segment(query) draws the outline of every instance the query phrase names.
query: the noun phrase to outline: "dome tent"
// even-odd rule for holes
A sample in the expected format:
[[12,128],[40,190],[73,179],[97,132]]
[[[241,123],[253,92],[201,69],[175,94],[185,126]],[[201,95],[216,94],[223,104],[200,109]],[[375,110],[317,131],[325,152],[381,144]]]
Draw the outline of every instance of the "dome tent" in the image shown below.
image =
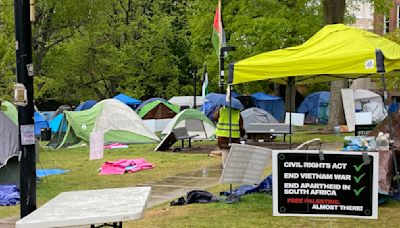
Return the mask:
[[250,108],[243,110],[241,113],[241,115],[243,119],[243,123],[245,130],[249,128],[250,123],[278,123],[278,122],[271,114],[264,110],[259,108]]
[[[4,112],[0,111],[0,184],[6,183],[19,185],[20,179],[19,168],[20,170],[19,161],[19,138],[18,125],[12,120],[8,116],[10,111],[16,113],[16,108],[10,103],[13,110],[8,109]],[[3,101],[2,105],[6,106]]]
[[322,91],[320,92],[315,92],[308,95],[303,101],[300,105],[297,110],[299,113],[303,113],[306,114],[305,121],[305,122],[310,123],[322,123],[326,124],[328,120],[328,115],[329,111],[328,107],[330,98],[330,92]]
[[[130,107],[115,99],[108,99],[100,102],[88,110],[78,112],[66,111],[64,113],[64,117],[60,124],[58,132],[53,137],[48,146],[55,148],[65,147],[75,145],[81,141],[85,142],[89,142],[91,132],[104,132],[104,144],[119,143],[135,144],[136,143],[149,143],[158,142],[159,138],[143,125],[142,120]],[[61,131],[66,128],[65,132]]]
[[148,100],[147,100],[140,105],[136,110],[139,116],[143,119],[165,119],[172,118],[178,113],[179,113],[180,108],[179,107],[164,100],[164,99],[153,98]]
[[37,136],[41,134],[41,129],[48,128],[49,128],[49,124],[47,120],[38,112],[34,112],[34,131],[36,136]]
[[215,127],[211,120],[206,116],[202,113],[196,110],[192,109],[185,109],[176,115],[169,123],[166,127],[161,133],[162,137],[167,135],[171,132],[176,128],[185,127],[187,130],[189,135],[194,135],[198,134],[199,136],[194,137],[194,139],[209,139],[213,138],[214,134]]
[[282,98],[277,96],[269,95],[262,92],[258,92],[251,95],[254,101],[254,103],[256,107],[264,110],[271,114],[279,121],[283,121],[284,119],[285,110],[285,106]]
[[92,100],[87,100],[87,101],[80,103],[75,109],[75,111],[81,111],[89,109],[93,107],[97,102],[98,101]]

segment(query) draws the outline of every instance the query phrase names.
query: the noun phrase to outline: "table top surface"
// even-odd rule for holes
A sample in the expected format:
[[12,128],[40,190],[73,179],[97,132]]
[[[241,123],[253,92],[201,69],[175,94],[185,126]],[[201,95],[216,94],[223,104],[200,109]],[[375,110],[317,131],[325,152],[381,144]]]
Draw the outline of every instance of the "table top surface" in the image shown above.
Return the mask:
[[128,188],[120,188],[78,191],[63,192],[27,216],[16,222],[16,228],[26,228],[24,227],[34,228],[38,227],[42,228],[97,224],[123,221],[139,219],[142,217],[151,193],[151,187],[132,187]]

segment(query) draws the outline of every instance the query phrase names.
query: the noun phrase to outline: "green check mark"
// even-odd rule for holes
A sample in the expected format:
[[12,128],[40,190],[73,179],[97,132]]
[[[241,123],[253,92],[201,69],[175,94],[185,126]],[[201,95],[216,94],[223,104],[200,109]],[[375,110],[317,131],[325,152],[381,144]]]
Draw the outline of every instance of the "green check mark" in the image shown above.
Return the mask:
[[360,164],[359,166],[353,165],[354,169],[358,172],[359,172],[364,164],[364,163]]
[[354,176],[353,177],[356,183],[359,183],[362,178],[367,174],[365,173],[362,174],[362,175],[358,177]]
[[360,196],[358,195],[364,190],[365,186],[359,189],[360,190],[353,189],[354,192],[356,196]]

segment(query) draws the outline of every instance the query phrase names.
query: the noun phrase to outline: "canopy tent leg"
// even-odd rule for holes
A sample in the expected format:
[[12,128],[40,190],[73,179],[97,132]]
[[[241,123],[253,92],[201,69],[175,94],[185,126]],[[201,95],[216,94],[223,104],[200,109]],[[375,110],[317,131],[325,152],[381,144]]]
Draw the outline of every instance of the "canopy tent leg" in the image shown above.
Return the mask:
[[292,114],[292,107],[293,103],[292,98],[292,91],[294,84],[294,79],[293,77],[289,77],[288,80],[289,98],[289,148],[291,151],[292,147]]

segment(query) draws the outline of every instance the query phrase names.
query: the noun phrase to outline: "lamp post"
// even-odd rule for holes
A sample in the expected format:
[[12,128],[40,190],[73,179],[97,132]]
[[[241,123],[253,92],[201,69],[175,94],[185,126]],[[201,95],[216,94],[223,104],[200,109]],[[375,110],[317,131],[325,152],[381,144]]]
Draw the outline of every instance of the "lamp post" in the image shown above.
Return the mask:
[[193,100],[193,109],[197,108],[196,107],[196,82],[197,68],[193,68],[195,69],[190,70],[190,74],[192,74],[193,82],[194,89]]
[[219,69],[220,67],[220,72],[219,77],[220,75],[219,85],[220,89],[220,93],[224,93],[224,84],[225,86],[224,79],[224,67],[225,53],[229,52],[230,51],[234,51],[237,49],[233,46],[229,46],[225,47],[222,47],[220,50],[219,62],[220,64]]
[[36,175],[35,152],[34,120],[33,87],[33,79],[32,46],[31,44],[32,40],[30,19],[32,6],[29,0],[14,0],[15,26],[15,32],[16,64],[17,83],[15,93],[15,102],[18,106],[18,118],[20,137],[19,141],[21,154],[20,163],[20,193],[21,205],[20,214],[22,218],[36,209]]

